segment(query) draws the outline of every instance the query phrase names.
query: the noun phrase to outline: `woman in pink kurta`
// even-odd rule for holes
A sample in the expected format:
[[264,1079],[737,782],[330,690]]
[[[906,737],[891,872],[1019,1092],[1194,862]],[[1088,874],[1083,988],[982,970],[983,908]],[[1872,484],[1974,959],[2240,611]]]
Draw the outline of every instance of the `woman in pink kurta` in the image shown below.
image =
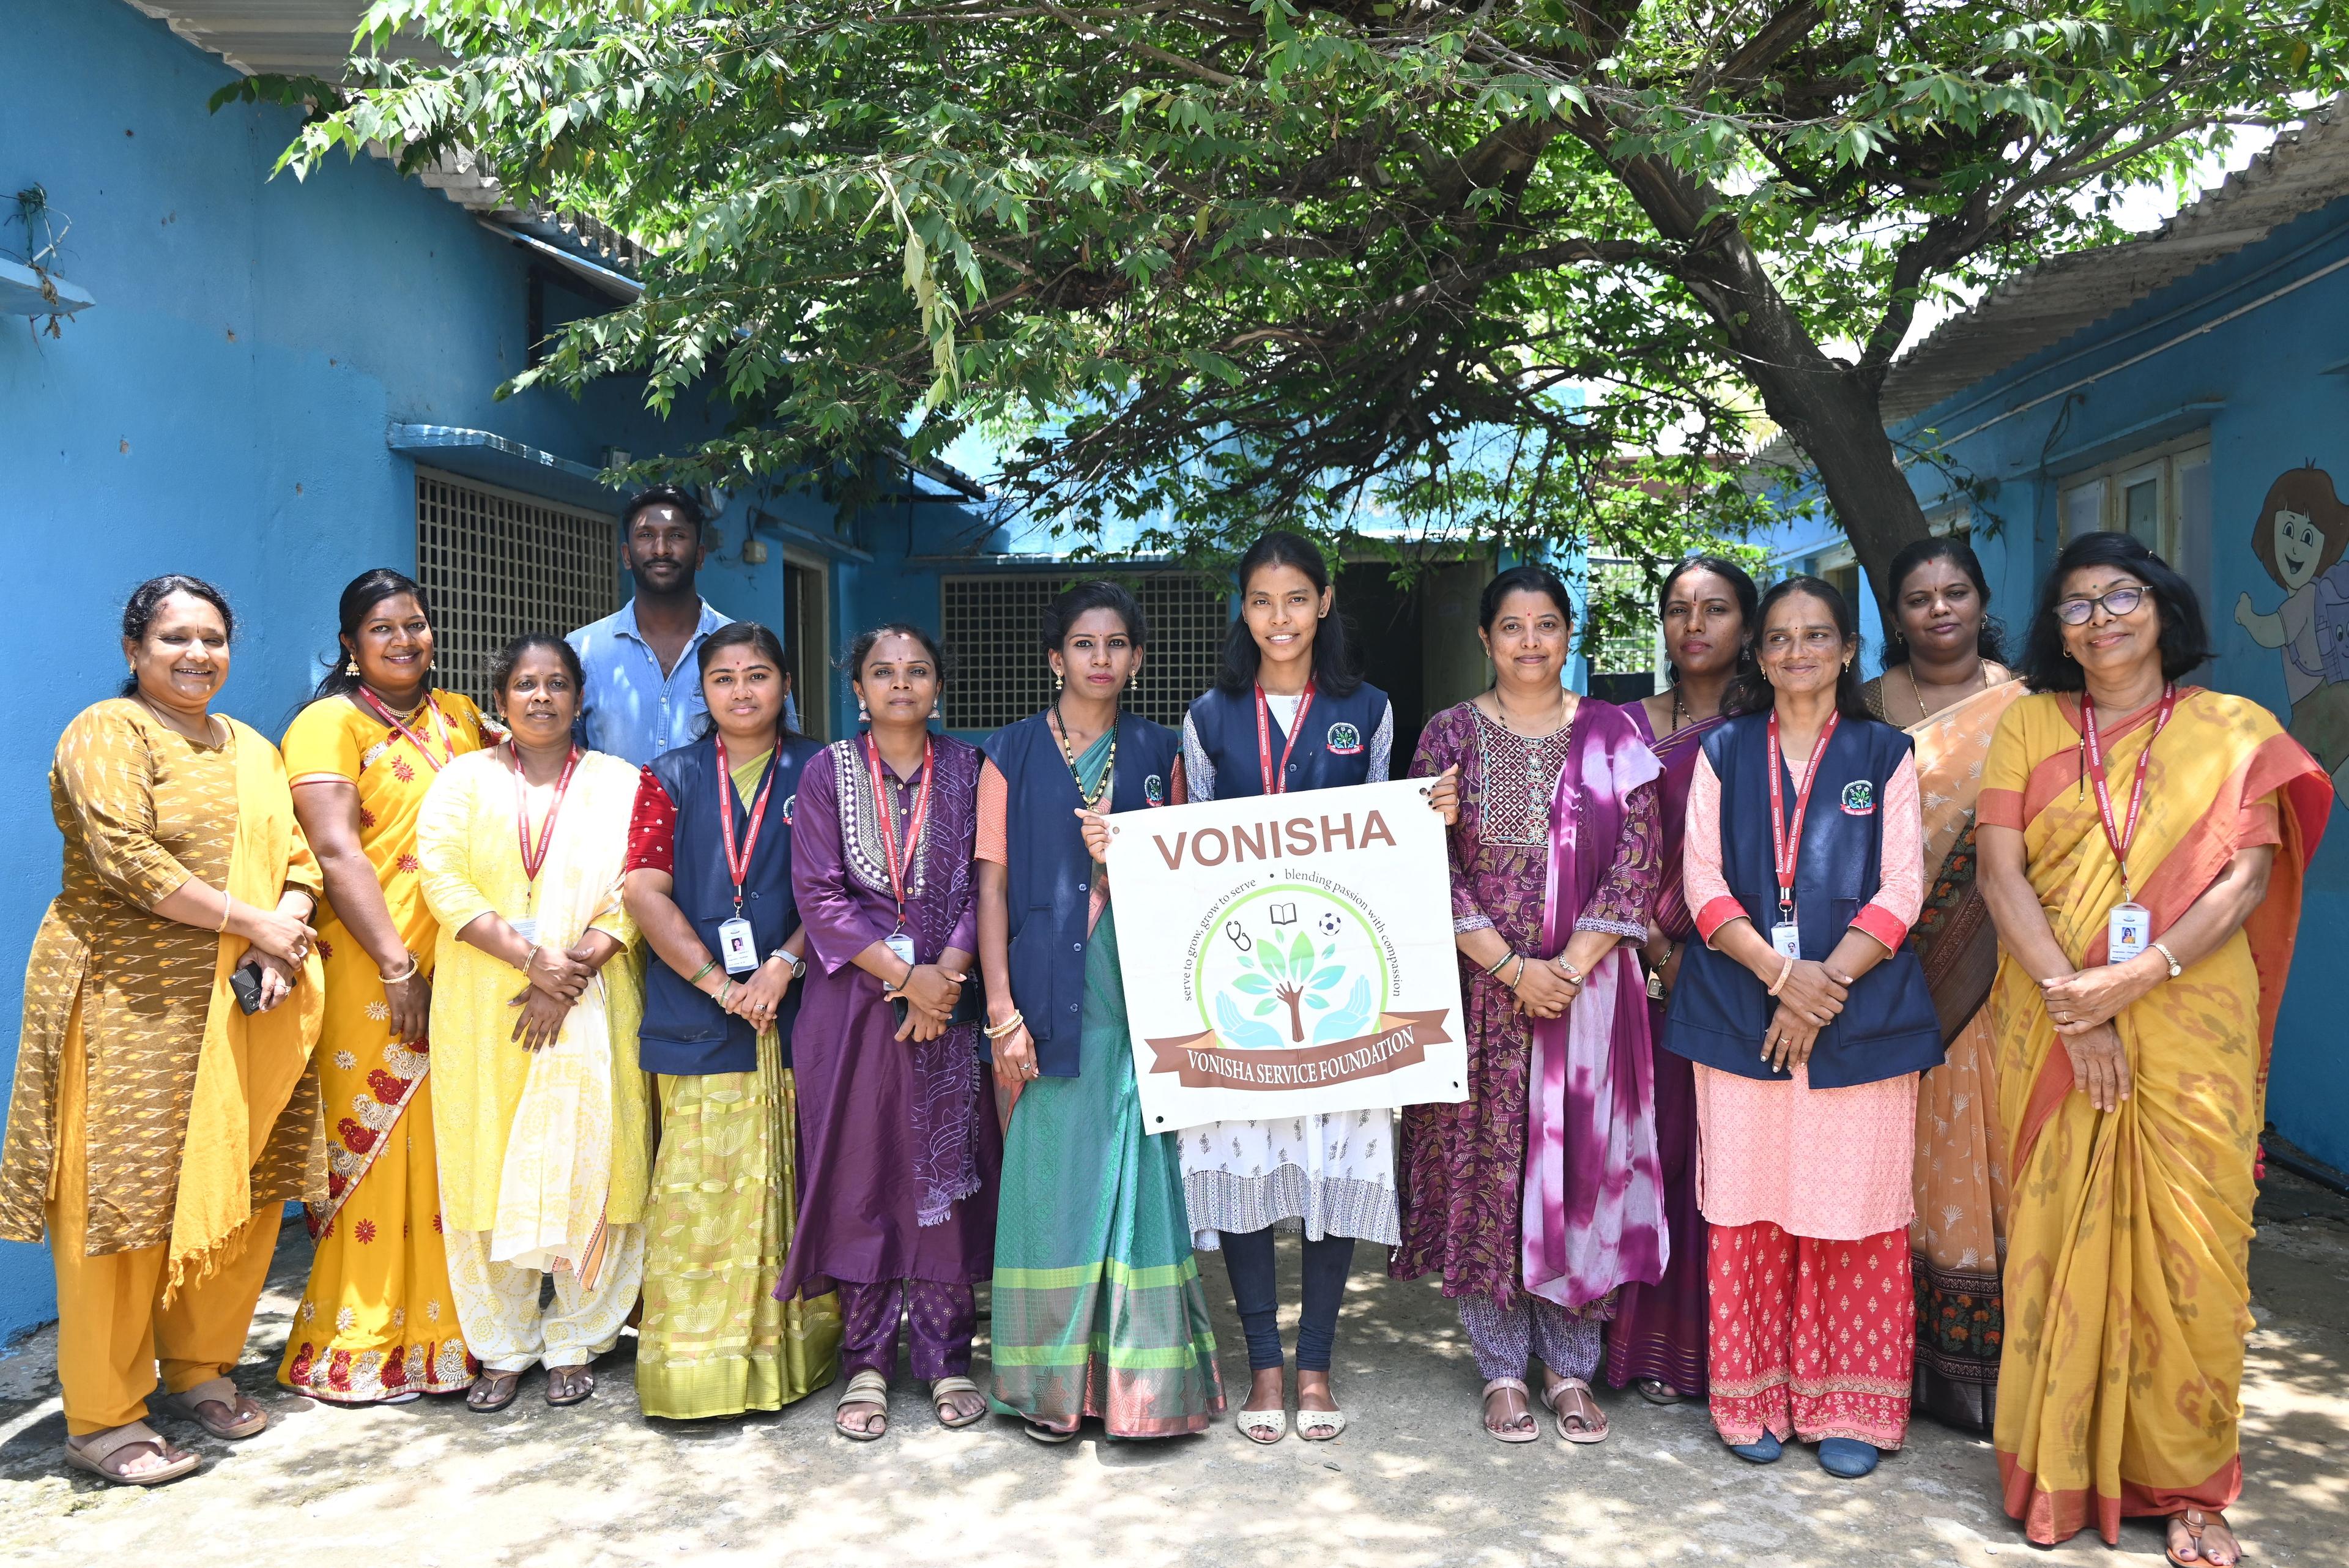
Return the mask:
[[1907,735],[1869,717],[1850,669],[1858,649],[1848,607],[1826,583],[1798,577],[1774,588],[1761,601],[1761,680],[1732,692],[1729,720],[1706,738],[1691,780],[1683,856],[1684,889],[1702,945],[1687,952],[1672,993],[1669,1048],[1692,1060],[1699,1126],[1698,1201],[1709,1230],[1711,1411],[1723,1440],[1753,1462],[1775,1461],[1789,1436],[1819,1443],[1821,1466],[1845,1478],[1863,1476],[1904,1439],[1915,1339],[1908,1247],[1918,1074],[1940,1057],[1939,1023],[1907,934],[1922,903],[1921,826],[1916,771]]

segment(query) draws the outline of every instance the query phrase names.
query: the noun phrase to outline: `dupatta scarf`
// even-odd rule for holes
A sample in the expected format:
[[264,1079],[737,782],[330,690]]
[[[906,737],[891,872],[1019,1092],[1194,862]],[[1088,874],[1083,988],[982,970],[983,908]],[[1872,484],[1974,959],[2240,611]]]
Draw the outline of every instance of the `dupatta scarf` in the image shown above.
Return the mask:
[[[2013,1183],[2005,1282],[2007,1310],[1994,1436],[2006,1509],[2038,1543],[2059,1542],[2091,1521],[2114,1543],[2122,1516],[2227,1507],[2240,1491],[2239,1419],[2256,1149],[2275,1019],[2296,936],[2302,879],[2332,807],[2329,778],[2262,707],[2239,698],[2192,689],[2182,693],[2148,764],[2143,815],[2131,854],[2137,896],[2163,931],[2205,893],[2240,848],[2275,845],[2266,898],[2234,936],[2113,1021],[2132,1064],[2133,1092],[2114,1112],[2098,1113],[2081,1094],[2036,982],[2010,958],[2000,964],[1990,1002]],[[2015,701],[2003,718],[1986,764],[1978,820],[2023,835],[2027,877],[2066,959],[2084,969],[2106,961],[2108,910],[2121,899],[2120,877],[2092,793],[2082,786],[2076,701],[2045,693]],[[2107,735],[2109,776],[2127,781],[2152,730],[2150,709]]]
[[1924,903],[1911,933],[1946,1044],[1953,1040],[1987,1002],[1999,962],[1998,939],[1976,881],[1975,809],[1982,785],[1984,759],[2002,716],[2026,688],[2010,680],[1974,694],[1907,729],[1913,739],[1923,823],[1923,859],[1930,874]]
[[[1523,1197],[1521,1267],[1526,1291],[1572,1309],[1598,1303],[1625,1282],[1655,1283],[1670,1255],[1653,1107],[1653,1068],[1644,981],[1630,949],[1619,943],[1592,968],[1577,1000],[1562,1018],[1534,1021]],[[1553,796],[1543,939],[1547,951],[1561,950],[1616,856],[1630,793],[1659,777],[1663,769],[1627,718],[1609,706],[1584,699]]]

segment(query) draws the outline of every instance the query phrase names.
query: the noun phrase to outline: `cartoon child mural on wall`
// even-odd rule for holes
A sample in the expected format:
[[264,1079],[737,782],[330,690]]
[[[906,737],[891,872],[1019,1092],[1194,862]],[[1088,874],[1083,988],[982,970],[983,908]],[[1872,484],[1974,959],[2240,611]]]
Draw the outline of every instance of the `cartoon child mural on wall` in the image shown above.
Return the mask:
[[2287,472],[2272,483],[2252,529],[2251,547],[2268,574],[2288,595],[2273,613],[2260,613],[2248,593],[2240,597],[2234,618],[2261,648],[2282,650],[2291,712],[2290,732],[2333,774],[2337,793],[2349,801],[2349,508],[2340,501],[2329,473],[2312,465]]

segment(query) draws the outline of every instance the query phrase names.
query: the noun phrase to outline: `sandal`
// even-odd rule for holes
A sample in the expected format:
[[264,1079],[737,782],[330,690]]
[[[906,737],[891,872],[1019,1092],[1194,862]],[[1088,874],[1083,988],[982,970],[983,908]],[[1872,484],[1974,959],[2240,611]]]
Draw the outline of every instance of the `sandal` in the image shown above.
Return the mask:
[[1300,1408],[1296,1415],[1298,1436],[1304,1441],[1329,1441],[1341,1435],[1348,1424],[1348,1417],[1342,1410],[1311,1410]]
[[959,1413],[952,1402],[955,1397],[967,1394],[978,1395],[982,1393],[974,1381],[965,1376],[949,1376],[934,1380],[930,1386],[930,1396],[939,1425],[949,1429],[957,1429],[970,1426],[984,1418],[988,1413],[983,1401],[979,1410],[967,1415]]
[[1235,1423],[1238,1429],[1252,1441],[1261,1446],[1268,1446],[1288,1437],[1289,1423],[1285,1407],[1264,1410],[1238,1409],[1235,1415]]
[[1040,1443],[1049,1445],[1061,1445],[1075,1440],[1080,1434],[1080,1426],[1074,1426],[1064,1431],[1035,1419],[1025,1421],[1025,1429],[1028,1436]]
[[1482,1426],[1486,1434],[1498,1441],[1514,1444],[1530,1443],[1537,1440],[1539,1436],[1538,1422],[1533,1419],[1529,1409],[1515,1419],[1526,1423],[1523,1430],[1494,1426],[1490,1418],[1493,1396],[1512,1391],[1522,1397],[1528,1394],[1527,1385],[1521,1379],[1506,1377],[1490,1380],[1485,1385],[1483,1395],[1484,1403]]
[[[1605,1441],[1610,1431],[1605,1413],[1599,1408],[1589,1384],[1580,1377],[1565,1377],[1546,1385],[1541,1397],[1543,1404],[1556,1415],[1558,1437],[1570,1443],[1588,1445]],[[1580,1395],[1580,1406],[1568,1408],[1568,1396]]]
[[1662,1406],[1671,1406],[1687,1402],[1690,1397],[1661,1378],[1641,1378],[1635,1381],[1634,1386],[1640,1397],[1652,1404]]
[[550,1407],[562,1407],[580,1404],[593,1397],[595,1379],[591,1366],[579,1364],[548,1369],[545,1400]]
[[[65,1457],[68,1465],[95,1474],[111,1485],[146,1487],[174,1480],[193,1471],[201,1462],[198,1454],[175,1449],[142,1421],[134,1421],[123,1426],[66,1441]],[[143,1472],[127,1472],[122,1467],[140,1457],[133,1449],[150,1447],[166,1463],[161,1468]]]
[[[835,1429],[843,1436],[855,1441],[874,1441],[885,1435],[887,1428],[887,1381],[881,1373],[871,1368],[858,1370],[850,1379],[835,1406]],[[853,1407],[876,1408],[882,1417],[879,1425],[864,1428],[852,1428],[842,1420],[842,1416]]]
[[[2215,1517],[2200,1509],[2188,1508],[2174,1515],[2165,1523],[2165,1558],[2177,1568],[2233,1568],[2240,1560],[2240,1546],[2237,1542],[2235,1558],[2227,1564],[2213,1564],[2203,1543],[2205,1531],[2214,1522],[2232,1532],[2221,1512]],[[2181,1558],[2168,1538],[2168,1525],[2182,1526],[2187,1534],[2189,1548],[2195,1555]]]
[[521,1372],[484,1369],[476,1377],[465,1396],[468,1408],[477,1413],[489,1414],[502,1411],[513,1404],[519,1394]]
[[[213,1437],[226,1440],[241,1440],[258,1434],[268,1426],[270,1418],[266,1412],[239,1392],[232,1381],[224,1376],[217,1376],[179,1393],[164,1395],[159,1401],[165,1408],[196,1422]],[[206,1406],[219,1406],[230,1412],[227,1417],[205,1414]]]

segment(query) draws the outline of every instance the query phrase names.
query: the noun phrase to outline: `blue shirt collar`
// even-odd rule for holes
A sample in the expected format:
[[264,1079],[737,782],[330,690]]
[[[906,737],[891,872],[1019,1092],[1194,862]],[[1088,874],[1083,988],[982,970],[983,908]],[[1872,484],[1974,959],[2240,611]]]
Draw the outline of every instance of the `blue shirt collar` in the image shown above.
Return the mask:
[[[616,633],[648,645],[647,640],[641,632],[636,611],[636,599],[633,595],[614,618]],[[688,640],[688,645],[726,624],[725,618],[704,599],[697,598],[699,605],[699,618],[694,634]]]

